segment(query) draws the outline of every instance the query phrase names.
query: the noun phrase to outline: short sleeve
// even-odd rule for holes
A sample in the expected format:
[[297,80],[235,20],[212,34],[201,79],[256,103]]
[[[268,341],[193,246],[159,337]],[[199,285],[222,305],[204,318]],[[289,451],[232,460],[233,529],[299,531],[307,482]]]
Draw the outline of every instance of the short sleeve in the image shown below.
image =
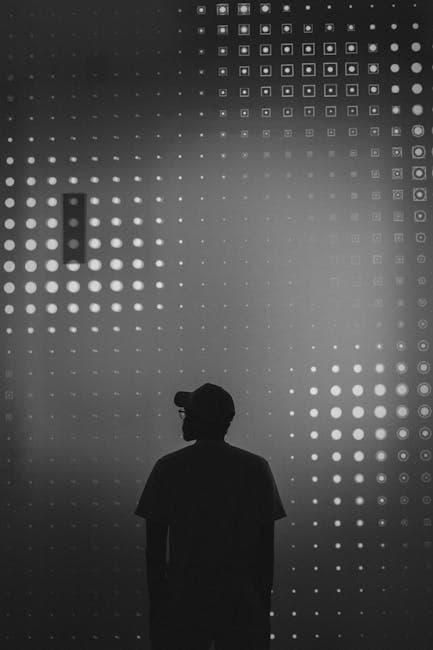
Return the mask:
[[262,499],[260,499],[262,508],[259,512],[259,515],[261,523],[270,523],[283,517],[287,516],[283,506],[275,480],[271,469],[269,463],[265,460],[264,471],[264,481]]
[[134,511],[135,515],[155,521],[166,523],[170,521],[170,512],[171,504],[169,475],[163,471],[163,466],[160,460],[157,461],[150,474],[144,488],[138,503]]

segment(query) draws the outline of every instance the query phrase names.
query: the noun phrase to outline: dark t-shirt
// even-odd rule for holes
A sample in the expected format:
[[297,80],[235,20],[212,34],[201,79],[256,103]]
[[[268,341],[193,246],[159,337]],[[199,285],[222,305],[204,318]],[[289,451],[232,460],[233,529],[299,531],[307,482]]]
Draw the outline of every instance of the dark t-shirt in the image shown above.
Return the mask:
[[194,444],[162,457],[155,465],[148,479],[135,511],[138,516],[169,524],[169,550],[167,612],[171,622],[176,618],[184,623],[191,612],[204,624],[220,616],[244,618],[260,617],[264,610],[254,613],[254,608],[260,607],[258,595],[254,593],[253,585],[258,566],[264,561],[260,556],[260,526],[286,516],[270,466],[264,458],[225,442],[199,440]]

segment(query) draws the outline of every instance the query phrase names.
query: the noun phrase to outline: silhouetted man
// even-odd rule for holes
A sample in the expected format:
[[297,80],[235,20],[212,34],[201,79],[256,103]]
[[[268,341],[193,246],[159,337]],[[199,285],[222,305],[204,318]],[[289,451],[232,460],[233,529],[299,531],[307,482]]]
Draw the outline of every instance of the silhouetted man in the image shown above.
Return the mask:
[[[196,443],[161,458],[154,466],[134,513],[147,519],[147,545],[146,552],[150,606],[150,637],[153,650],[208,650],[213,639],[217,650],[268,650],[270,630],[269,616],[274,560],[274,521],[286,516],[270,466],[264,458],[227,443],[223,438],[235,414],[233,398],[222,388],[209,382],[192,392],[177,392],[173,402],[182,409],[184,440],[189,441],[196,439]],[[169,527],[169,564],[166,563],[166,544]]]

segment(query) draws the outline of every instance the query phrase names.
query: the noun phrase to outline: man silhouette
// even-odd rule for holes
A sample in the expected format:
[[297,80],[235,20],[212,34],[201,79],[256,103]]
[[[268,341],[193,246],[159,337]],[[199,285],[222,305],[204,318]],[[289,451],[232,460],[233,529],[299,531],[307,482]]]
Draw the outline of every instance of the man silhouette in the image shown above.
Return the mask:
[[[207,382],[192,392],[179,391],[175,394],[174,403],[182,409],[184,439],[196,443],[161,458],[153,467],[134,513],[147,519],[147,542],[146,553],[150,607],[150,637],[152,650],[208,650],[214,639],[216,650],[268,650],[270,633],[269,615],[273,577],[274,551],[274,521],[286,516],[270,466],[263,457],[226,443],[224,437],[235,413],[233,400],[229,393],[219,386]],[[168,528],[170,560],[166,564],[166,545]]]

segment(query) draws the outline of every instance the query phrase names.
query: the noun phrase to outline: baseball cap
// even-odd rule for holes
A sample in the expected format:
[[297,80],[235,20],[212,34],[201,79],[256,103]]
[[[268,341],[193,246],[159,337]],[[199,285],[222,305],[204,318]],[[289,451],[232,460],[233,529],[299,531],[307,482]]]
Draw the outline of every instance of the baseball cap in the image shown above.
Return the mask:
[[235,414],[235,409],[233,400],[230,394],[220,386],[210,383],[206,383],[193,391],[180,391],[175,394],[174,399],[175,406],[183,407],[201,419],[208,422],[230,422]]

